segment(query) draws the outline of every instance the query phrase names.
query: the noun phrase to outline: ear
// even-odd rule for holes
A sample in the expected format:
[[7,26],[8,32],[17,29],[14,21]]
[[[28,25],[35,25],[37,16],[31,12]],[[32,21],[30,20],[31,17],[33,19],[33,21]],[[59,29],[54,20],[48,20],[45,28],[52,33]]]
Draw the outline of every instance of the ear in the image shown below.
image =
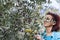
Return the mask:
[[54,25],[57,23],[54,21],[53,24]]

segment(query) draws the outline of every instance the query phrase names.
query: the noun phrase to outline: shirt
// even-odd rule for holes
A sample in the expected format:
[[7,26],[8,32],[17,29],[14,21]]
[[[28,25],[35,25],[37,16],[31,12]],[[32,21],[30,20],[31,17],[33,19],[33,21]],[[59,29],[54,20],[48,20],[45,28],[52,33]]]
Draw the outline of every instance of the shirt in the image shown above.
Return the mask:
[[45,40],[60,40],[60,32],[52,32],[52,35],[50,36],[46,36],[46,33],[44,33],[43,38]]

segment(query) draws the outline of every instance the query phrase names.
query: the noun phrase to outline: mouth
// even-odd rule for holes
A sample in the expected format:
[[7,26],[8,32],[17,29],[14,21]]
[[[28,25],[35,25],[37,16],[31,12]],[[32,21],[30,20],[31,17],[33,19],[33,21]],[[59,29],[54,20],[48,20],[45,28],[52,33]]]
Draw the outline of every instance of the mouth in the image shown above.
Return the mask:
[[44,25],[47,25],[48,24],[45,20],[44,23]]

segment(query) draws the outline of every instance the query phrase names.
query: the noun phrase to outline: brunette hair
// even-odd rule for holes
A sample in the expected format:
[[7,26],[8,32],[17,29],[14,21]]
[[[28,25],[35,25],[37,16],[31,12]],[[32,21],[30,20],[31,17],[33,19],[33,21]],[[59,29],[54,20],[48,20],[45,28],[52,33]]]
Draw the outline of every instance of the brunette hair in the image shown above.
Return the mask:
[[50,31],[58,31],[60,27],[60,19],[59,15],[55,14],[57,13],[48,12],[47,15],[50,15],[54,18],[52,19],[56,21],[56,22],[55,26],[54,24],[52,30]]

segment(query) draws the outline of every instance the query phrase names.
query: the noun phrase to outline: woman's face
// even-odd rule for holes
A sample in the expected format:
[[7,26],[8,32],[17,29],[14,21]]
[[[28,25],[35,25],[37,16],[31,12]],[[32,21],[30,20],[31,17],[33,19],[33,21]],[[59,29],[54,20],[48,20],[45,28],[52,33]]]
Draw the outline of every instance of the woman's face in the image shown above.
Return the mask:
[[47,27],[53,26],[53,17],[50,15],[46,15],[46,17],[44,19],[44,26]]

